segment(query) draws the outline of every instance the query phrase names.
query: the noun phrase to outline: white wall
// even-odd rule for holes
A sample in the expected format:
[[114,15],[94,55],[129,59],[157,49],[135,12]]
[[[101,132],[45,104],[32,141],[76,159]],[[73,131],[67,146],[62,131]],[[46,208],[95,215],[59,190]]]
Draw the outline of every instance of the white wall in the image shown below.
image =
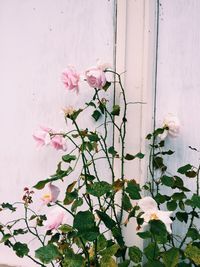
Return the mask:
[[[99,58],[107,62],[113,63],[113,47],[115,20],[114,12],[115,1],[99,0],[28,0],[0,0],[0,7],[0,82],[1,92],[0,103],[1,125],[0,138],[1,142],[0,159],[1,172],[0,195],[0,202],[5,201],[12,202],[22,198],[24,186],[33,186],[40,178],[45,178],[55,171],[57,160],[61,154],[49,149],[36,150],[32,135],[39,125],[46,125],[59,129],[64,127],[64,122],[60,112],[60,108],[68,104],[80,105],[88,95],[85,87],[78,97],[66,92],[60,80],[61,71],[69,64],[73,64],[81,70],[96,64],[96,59]],[[12,252],[0,245],[0,263],[33,266],[28,260],[16,258]],[[3,216],[0,212],[0,222]]]
[[[177,114],[181,122],[181,132],[178,138],[168,140],[168,145],[176,151],[175,155],[168,160],[169,170],[174,171],[179,167],[188,163],[196,165],[199,164],[199,153],[190,150],[188,146],[196,147],[199,151],[200,145],[200,140],[199,136],[200,126],[199,105],[200,101],[200,70],[199,66],[200,58],[200,33],[199,29],[200,21],[200,0],[178,0],[168,1],[160,0],[159,13],[158,58],[157,94],[156,109],[157,126],[167,112]],[[186,185],[191,189],[195,190],[195,185],[192,179],[185,179]],[[184,226],[183,222],[176,228],[177,234],[182,233]]]

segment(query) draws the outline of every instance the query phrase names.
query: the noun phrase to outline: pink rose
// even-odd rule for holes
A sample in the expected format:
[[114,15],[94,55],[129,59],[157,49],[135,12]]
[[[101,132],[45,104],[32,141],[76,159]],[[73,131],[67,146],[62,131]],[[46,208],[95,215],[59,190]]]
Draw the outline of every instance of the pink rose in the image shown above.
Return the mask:
[[52,146],[57,150],[61,150],[66,151],[67,147],[65,138],[61,135],[56,135],[52,137],[51,140],[50,145]]
[[40,126],[40,129],[33,134],[33,137],[37,144],[37,146],[42,146],[50,144],[51,139],[50,138],[50,134],[48,134],[52,131],[51,129],[46,127]]
[[49,188],[49,192],[48,193],[43,195],[42,198],[41,198],[45,205],[46,204],[47,204],[51,202],[56,202],[59,194],[60,193],[60,189],[56,186],[50,183],[48,184]]
[[65,138],[61,135],[56,134],[55,130],[53,130],[49,128],[41,126],[40,129],[41,130],[35,131],[37,132],[33,134],[33,137],[37,143],[37,146],[45,146],[50,145],[56,149],[57,150],[61,150],[65,151],[67,148],[66,142]]
[[48,215],[47,213],[47,220],[44,224],[47,230],[53,230],[58,228],[61,224],[65,224],[67,220],[66,219],[66,211],[60,207],[58,207],[54,208]]
[[73,90],[77,92],[78,94],[79,88],[79,83],[80,77],[79,73],[77,73],[75,69],[71,67],[68,67],[67,69],[63,71],[62,76],[62,80],[67,90]]
[[103,87],[106,83],[106,79],[105,72],[101,69],[103,68],[95,67],[90,69],[85,72],[86,79],[89,85],[93,88],[99,88],[99,89]]

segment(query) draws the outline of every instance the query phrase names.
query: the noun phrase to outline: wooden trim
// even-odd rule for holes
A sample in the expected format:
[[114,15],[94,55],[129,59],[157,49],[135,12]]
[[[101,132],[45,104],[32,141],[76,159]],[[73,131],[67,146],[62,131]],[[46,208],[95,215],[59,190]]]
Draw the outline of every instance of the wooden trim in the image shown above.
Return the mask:
[[[155,70],[155,47],[157,18],[156,17],[156,0],[117,0],[117,27],[116,50],[116,70],[121,73],[125,71],[124,82],[129,101],[144,102],[145,104],[129,105],[127,132],[127,145],[126,152],[133,154],[141,151],[145,154],[146,150],[146,143],[145,138],[146,134],[152,130],[154,122]],[[125,174],[127,179],[134,179],[143,184],[147,178],[147,160],[138,161],[137,159],[127,163],[126,166],[127,171]],[[135,244],[142,245],[142,242],[137,239],[136,235],[130,235],[130,232],[134,233],[136,228],[136,224],[129,224],[129,226],[124,229],[124,234],[128,245],[132,245],[133,239]],[[119,166],[115,162],[115,172],[119,174]],[[120,102],[120,96],[118,92],[116,95],[116,102]],[[120,148],[117,138],[115,138],[115,147]]]

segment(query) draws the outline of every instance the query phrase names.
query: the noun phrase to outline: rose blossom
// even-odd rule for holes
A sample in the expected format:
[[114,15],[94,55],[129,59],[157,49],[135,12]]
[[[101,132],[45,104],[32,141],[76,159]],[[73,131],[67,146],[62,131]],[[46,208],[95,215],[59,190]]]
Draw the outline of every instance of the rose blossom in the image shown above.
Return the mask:
[[50,134],[48,134],[52,131],[51,129],[46,127],[40,126],[40,130],[37,130],[33,135],[33,137],[37,144],[37,146],[42,146],[50,144],[51,139],[50,138]]
[[80,74],[72,67],[68,67],[67,69],[63,71],[62,76],[62,80],[67,90],[73,90],[77,92],[77,94],[79,90],[79,86]]
[[149,221],[154,220],[158,220],[162,221],[165,225],[166,226],[166,230],[170,233],[172,232],[171,229],[171,227],[172,221],[170,217],[172,214],[172,212],[170,211],[162,211],[158,209],[156,201],[151,197],[144,197],[138,201],[138,205],[140,208],[144,213],[141,217],[144,219],[143,227],[147,225]]
[[178,118],[178,117],[173,114],[169,113],[164,119],[163,123],[163,127],[167,127],[169,129],[163,130],[165,131],[161,134],[159,136],[161,140],[164,140],[167,136],[169,133],[169,136],[173,137],[177,137],[179,135],[180,131],[180,122]]
[[56,131],[46,127],[42,127],[41,125],[40,130],[36,131],[36,132],[37,133],[33,134],[33,138],[36,140],[37,144],[37,146],[45,146],[50,145],[56,149],[57,150],[61,150],[65,151],[67,148],[66,142],[65,138],[61,135],[60,134],[56,134]]
[[62,113],[63,112],[65,116],[71,116],[75,111],[75,110],[72,106],[68,106],[68,107],[62,109]]
[[47,230],[52,230],[56,229],[62,224],[66,223],[66,211],[60,207],[58,207],[54,208],[48,215],[47,213],[47,220],[44,224],[44,226],[45,226]]
[[97,67],[95,67],[88,69],[85,73],[86,79],[89,85],[93,88],[99,88],[99,89],[103,87],[106,83],[106,78],[105,73],[101,68]]
[[41,198],[45,205],[46,204],[47,204],[51,202],[56,202],[59,194],[60,193],[60,189],[56,186],[50,183],[48,184],[49,188],[49,192],[48,193],[43,195],[42,198]]
[[61,135],[56,135],[52,137],[51,140],[50,145],[52,146],[57,150],[61,150],[66,151],[67,147],[65,138]]

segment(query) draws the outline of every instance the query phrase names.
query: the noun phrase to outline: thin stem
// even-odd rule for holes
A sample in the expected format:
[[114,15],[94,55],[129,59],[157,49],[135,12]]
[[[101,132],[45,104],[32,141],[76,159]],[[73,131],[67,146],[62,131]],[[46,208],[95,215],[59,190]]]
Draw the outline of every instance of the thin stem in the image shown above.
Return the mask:
[[72,215],[74,218],[75,215],[68,209],[61,204],[57,201],[56,200],[55,204],[62,208]]
[[[44,243],[36,231],[36,233],[33,232],[29,226],[27,217],[28,213],[27,214],[28,209],[27,209],[26,205],[24,205],[25,211],[25,223],[28,230],[31,234],[38,238],[38,239],[44,247]],[[36,229],[35,227],[34,229]]]
[[[193,208],[192,211],[192,215],[190,223],[188,229],[190,229],[192,227],[195,216],[194,212],[195,214],[195,208]],[[181,249],[184,244],[186,239],[187,239],[187,233],[186,233],[181,243],[180,244],[179,249]]]

